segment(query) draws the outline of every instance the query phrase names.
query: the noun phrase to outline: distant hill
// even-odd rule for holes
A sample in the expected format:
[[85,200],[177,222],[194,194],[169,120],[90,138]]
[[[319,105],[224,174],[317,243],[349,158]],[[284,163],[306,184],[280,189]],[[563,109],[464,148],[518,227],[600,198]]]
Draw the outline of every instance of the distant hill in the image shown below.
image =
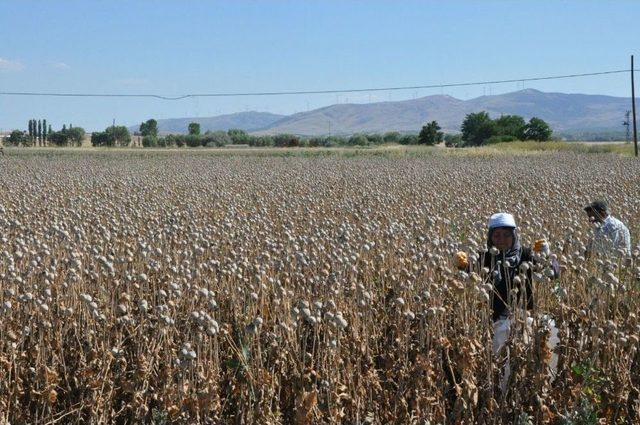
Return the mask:
[[266,134],[289,133],[310,136],[314,135],[368,133],[375,132],[380,133],[389,131],[416,132],[428,121],[436,120],[445,131],[457,133],[466,114],[485,110],[494,118],[504,114],[518,114],[528,119],[534,115],[548,122],[556,132],[597,131],[620,131],[625,112],[631,107],[631,98],[626,98],[598,95],[547,93],[531,89],[527,89],[499,95],[483,96],[465,101],[446,95],[434,95],[411,100],[362,104],[338,104],[287,116],[257,112],[246,112],[206,118],[186,118],[158,120],[160,132],[185,133],[189,122],[199,122],[203,132],[207,130],[227,130],[231,128],[239,128],[255,134]]
[[362,132],[383,132],[393,130],[403,132],[418,132],[427,121],[436,120],[445,131],[458,131],[465,115],[472,112],[487,111],[493,118],[505,114],[518,114],[528,119],[533,116],[541,118],[548,122],[555,131],[602,129],[620,130],[625,110],[630,109],[631,99],[597,95],[546,93],[532,89],[528,89],[501,95],[485,96],[465,101],[448,96],[438,95],[424,97],[412,100],[363,104],[340,104],[295,114],[285,118],[260,131],[259,133],[291,133],[303,135],[332,134],[350,134]]
[[413,131],[418,131],[427,120],[437,120],[444,129],[457,129],[465,112],[464,101],[448,96],[437,95],[413,100],[364,104],[338,104],[306,112],[297,113],[282,119],[269,127],[262,130],[261,133],[289,133],[305,135],[332,134],[349,134],[363,132],[384,132],[393,130],[406,132]]
[[[188,123],[195,122],[200,123],[202,133],[208,131],[227,130],[233,128],[241,129],[247,131],[252,131],[267,127],[286,116],[271,113],[250,111],[209,117],[175,118],[169,119],[158,119],[158,129],[160,133],[187,133]],[[139,130],[139,125],[129,127],[129,130],[134,132]]]

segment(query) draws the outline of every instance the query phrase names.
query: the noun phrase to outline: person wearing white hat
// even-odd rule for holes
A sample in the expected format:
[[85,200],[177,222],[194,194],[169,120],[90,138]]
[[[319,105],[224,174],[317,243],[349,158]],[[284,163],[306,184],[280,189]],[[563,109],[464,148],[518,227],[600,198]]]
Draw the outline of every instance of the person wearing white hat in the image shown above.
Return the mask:
[[489,229],[502,227],[507,228],[517,228],[516,224],[515,219],[512,214],[501,212],[500,213],[496,213],[492,215],[489,219],[488,226]]
[[[488,222],[487,251],[480,253],[478,263],[474,265],[468,263],[466,253],[460,252],[456,254],[457,267],[469,271],[489,271],[489,275],[493,285],[491,304],[493,312],[494,330],[493,347],[494,355],[498,355],[505,345],[511,330],[511,315],[513,307],[520,307],[529,310],[533,309],[534,303],[532,287],[533,273],[531,265],[537,263],[540,256],[549,256],[549,246],[545,239],[536,240],[532,249],[539,254],[535,256],[530,247],[522,247],[515,219],[510,213],[500,212],[491,215]],[[551,335],[548,344],[551,351],[558,343],[558,332],[552,319],[542,315],[542,319],[550,329]],[[559,277],[560,269],[557,261],[552,258],[549,276],[555,278]],[[501,387],[505,391],[510,371],[509,362],[506,362]],[[553,373],[558,360],[555,354],[551,361],[550,367]],[[531,318],[526,322],[530,325]]]
[[[492,298],[493,320],[498,320],[502,316],[509,314],[510,304],[522,305],[527,309],[532,309],[534,303],[532,291],[532,271],[528,264],[536,262],[531,248],[522,246],[520,240],[517,224],[513,215],[503,212],[492,214],[488,221],[487,252],[480,253],[478,264],[470,265],[465,252],[459,252],[456,256],[458,268],[479,271],[483,268],[490,270],[494,287]],[[544,239],[535,240],[533,250],[542,254],[549,255],[549,247]],[[552,263],[553,277],[557,278],[559,274],[559,266],[555,259]],[[519,286],[523,286],[516,291],[517,295],[513,298],[511,289]],[[519,272],[524,272],[523,276],[519,276]]]

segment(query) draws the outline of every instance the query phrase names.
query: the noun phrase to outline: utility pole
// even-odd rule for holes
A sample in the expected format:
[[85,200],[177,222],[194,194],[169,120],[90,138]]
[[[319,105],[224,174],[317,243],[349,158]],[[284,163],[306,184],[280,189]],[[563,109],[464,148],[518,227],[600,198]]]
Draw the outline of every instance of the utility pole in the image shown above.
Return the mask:
[[625,113],[625,119],[622,124],[625,128],[625,143],[630,143],[630,116],[631,112],[632,111],[628,110]]
[[635,156],[638,157],[637,129],[636,118],[635,96],[634,79],[634,57],[635,56],[631,55],[631,80],[632,98],[633,130],[634,148]]

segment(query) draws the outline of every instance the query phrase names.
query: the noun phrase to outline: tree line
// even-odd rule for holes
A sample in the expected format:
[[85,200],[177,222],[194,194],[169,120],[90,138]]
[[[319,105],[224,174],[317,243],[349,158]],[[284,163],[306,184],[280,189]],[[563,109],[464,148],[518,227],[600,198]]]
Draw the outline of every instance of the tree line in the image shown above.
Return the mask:
[[[426,123],[418,134],[403,134],[394,130],[381,134],[356,134],[349,136],[332,135],[328,136],[303,137],[292,134],[260,135],[252,135],[241,129],[231,129],[227,131],[208,131],[201,133],[200,123],[193,122],[188,124],[187,134],[173,134],[159,136],[157,120],[150,119],[140,124],[139,131],[134,134],[141,137],[142,147],[220,147],[230,145],[243,145],[257,147],[318,147],[363,146],[389,144],[414,145],[435,145],[443,142],[450,147],[480,146],[487,144],[525,140],[548,141],[552,135],[552,130],[546,122],[539,118],[533,117],[527,122],[519,115],[504,115],[492,120],[486,111],[466,115],[458,134],[445,134],[436,120]],[[86,133],[83,128],[63,125],[60,131],[52,131],[46,120],[33,120],[28,121],[28,131],[13,130],[4,143],[14,146],[80,146]],[[91,136],[91,145],[97,147],[125,147],[131,145],[132,137],[127,127],[113,125],[100,132],[94,132]]]
[[446,142],[452,146],[481,146],[481,145],[522,140],[547,141],[551,139],[552,131],[549,125],[543,120],[533,116],[527,123],[522,116],[514,115],[502,115],[496,119],[491,119],[487,112],[483,111],[481,112],[467,114],[461,126],[461,133],[458,138],[450,138]]
[[520,140],[546,141],[551,139],[552,131],[549,125],[542,119],[535,117],[526,122],[523,117],[516,115],[502,115],[496,119],[491,119],[486,111],[467,114],[461,126],[461,132],[457,134],[445,134],[436,120],[426,123],[418,134],[404,134],[394,131],[381,134],[356,134],[348,137],[342,136],[325,136],[303,137],[291,134],[261,135],[251,135],[240,129],[231,129],[227,131],[208,131],[201,135],[200,123],[193,122],[188,125],[188,133],[183,135],[167,135],[159,138],[157,122],[154,118],[142,123],[138,133],[142,138],[142,147],[219,147],[229,145],[244,145],[258,147],[319,147],[360,146],[390,144],[413,145],[435,145],[444,141],[447,146],[454,147],[475,146]]
[[[202,134],[200,124],[195,122],[189,123],[187,128],[188,134],[171,134],[160,137],[158,133],[157,120],[151,119],[140,124],[138,135],[142,137],[142,147],[220,147],[230,145],[260,147],[324,147],[377,145],[386,144],[430,144],[421,138],[425,135],[403,134],[396,132],[390,132],[383,134],[356,134],[348,137],[344,136],[327,136],[303,137],[292,134],[260,135],[252,135],[241,129],[230,129],[226,131],[207,131]],[[442,142],[442,133],[437,136]]]
[[39,120],[33,119],[28,121],[28,130],[13,130],[7,138],[5,138],[4,143],[13,146],[33,147],[38,146],[81,146],[82,141],[86,133],[84,129],[80,127],[74,127],[70,123],[68,128],[65,123],[60,131],[53,131],[51,125],[47,123],[46,119]]

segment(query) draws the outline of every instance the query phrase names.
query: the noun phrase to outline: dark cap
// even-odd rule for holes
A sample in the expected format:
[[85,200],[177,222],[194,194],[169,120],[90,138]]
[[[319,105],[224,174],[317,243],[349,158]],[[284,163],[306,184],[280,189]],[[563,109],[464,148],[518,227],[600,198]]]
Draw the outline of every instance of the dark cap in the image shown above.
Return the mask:
[[587,212],[593,210],[601,212],[607,212],[608,210],[608,206],[605,200],[597,200],[592,202],[583,209]]

